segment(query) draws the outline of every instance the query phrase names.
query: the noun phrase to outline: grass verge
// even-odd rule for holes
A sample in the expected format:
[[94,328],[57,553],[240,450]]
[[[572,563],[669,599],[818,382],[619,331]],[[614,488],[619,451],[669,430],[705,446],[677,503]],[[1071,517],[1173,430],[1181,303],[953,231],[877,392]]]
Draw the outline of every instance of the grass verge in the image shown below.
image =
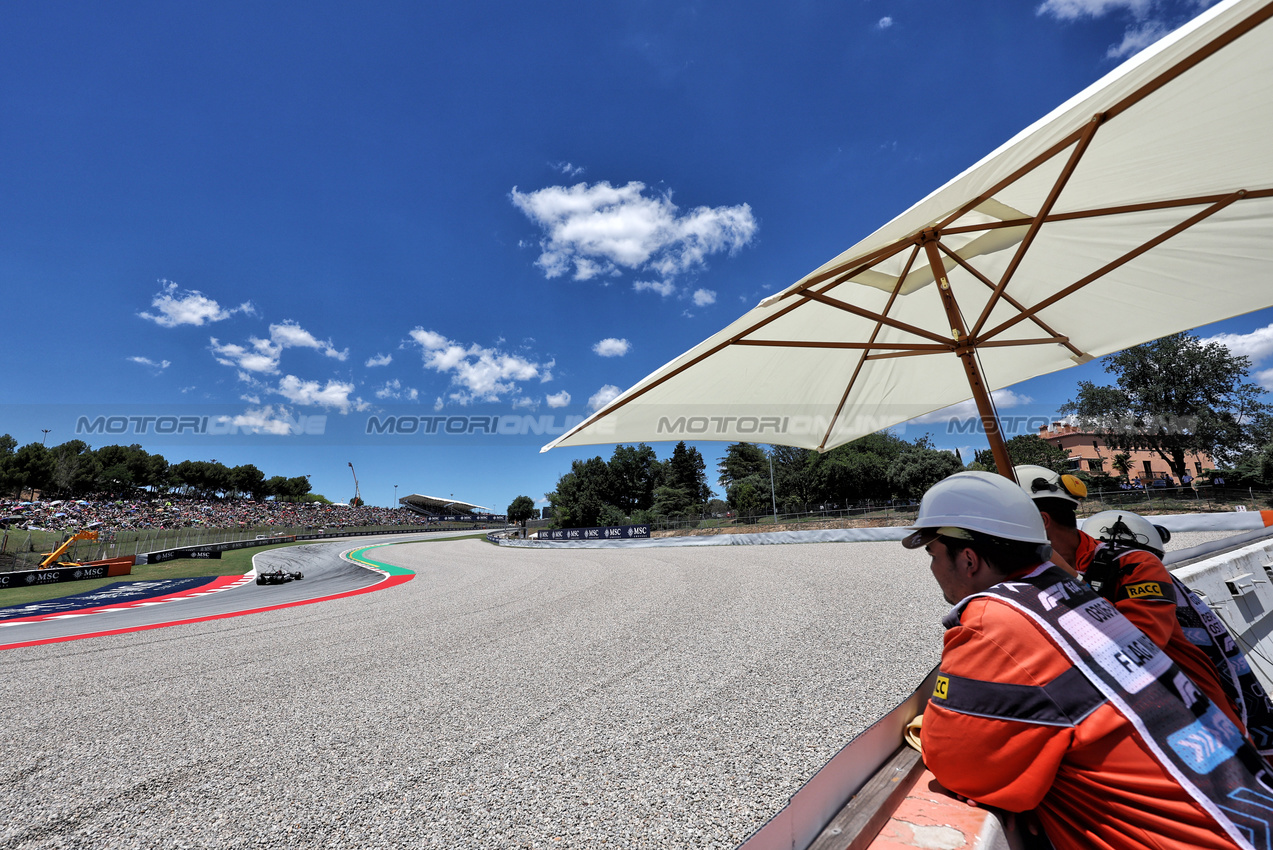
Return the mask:
[[143,564],[134,566],[130,575],[70,582],[34,587],[23,587],[0,590],[0,608],[29,604],[35,602],[93,591],[114,583],[196,577],[241,575],[251,570],[251,556],[262,551],[306,544],[312,541],[297,542],[266,547],[225,551],[220,560],[192,559],[187,558],[177,559],[160,564]]

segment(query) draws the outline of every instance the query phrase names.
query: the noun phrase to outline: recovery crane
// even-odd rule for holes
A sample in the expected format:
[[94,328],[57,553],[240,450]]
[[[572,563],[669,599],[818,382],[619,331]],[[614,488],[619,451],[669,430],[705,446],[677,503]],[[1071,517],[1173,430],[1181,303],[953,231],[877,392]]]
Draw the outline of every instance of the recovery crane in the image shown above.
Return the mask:
[[62,563],[57,560],[70,546],[74,542],[80,540],[98,540],[98,532],[94,530],[85,530],[68,537],[57,549],[49,553],[43,553],[44,557],[39,566],[42,569],[59,566],[77,566],[80,564],[73,562]]
[[347,462],[353,476],[355,484],[355,495],[354,500],[350,503],[356,507],[363,504],[360,493],[358,481],[352,462]]

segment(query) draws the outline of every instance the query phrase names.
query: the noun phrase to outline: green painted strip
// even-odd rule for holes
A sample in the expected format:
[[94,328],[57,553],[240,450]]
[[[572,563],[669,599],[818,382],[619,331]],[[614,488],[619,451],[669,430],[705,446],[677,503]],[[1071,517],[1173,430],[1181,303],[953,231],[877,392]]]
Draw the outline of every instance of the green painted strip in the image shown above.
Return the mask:
[[349,553],[349,557],[362,563],[384,571],[391,575],[415,575],[415,571],[404,568],[387,564],[372,559],[362,554],[371,549],[379,548],[386,545],[399,545],[395,543],[391,543],[364,547]]

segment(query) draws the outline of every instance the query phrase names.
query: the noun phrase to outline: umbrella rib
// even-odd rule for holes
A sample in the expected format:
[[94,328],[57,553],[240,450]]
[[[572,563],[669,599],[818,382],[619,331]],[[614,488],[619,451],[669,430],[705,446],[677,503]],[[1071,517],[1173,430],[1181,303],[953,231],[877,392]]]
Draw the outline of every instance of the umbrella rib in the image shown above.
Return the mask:
[[[778,319],[806,303],[804,300],[797,300],[780,309],[706,351],[632,393],[632,394],[601,409],[568,431],[553,443],[558,444],[602,417],[610,414],[693,366],[737,342],[753,332]],[[824,289],[829,289],[839,284],[839,280],[827,285]]]
[[[1050,214],[1044,220],[1045,224],[1090,218],[1193,206],[1209,205],[1229,198],[1231,193],[1216,194],[1081,210]],[[951,227],[942,231],[943,236],[968,233],[978,233],[992,230],[1025,226],[1031,224],[1032,218],[1020,218]],[[1247,190],[1245,200],[1273,197],[1273,189]]]
[[[982,283],[993,290],[996,286],[966,260],[948,249],[939,239],[938,247],[947,255],[953,258],[957,264]],[[1045,333],[1051,335],[1051,339],[1058,342],[1068,348],[1075,356],[1084,357],[1085,353],[1070,343],[1068,338],[1060,335],[1039,317],[1033,315],[1030,320],[1041,330]],[[1000,296],[1015,309],[1021,311],[1025,310],[1024,306],[1012,296],[1003,291]],[[976,334],[970,334],[971,339],[977,340]]]
[[780,297],[784,298],[804,294],[807,289],[829,280],[835,279],[832,284],[821,291],[825,291],[866,270],[883,260],[887,259],[904,250],[913,244],[912,239],[902,239],[867,254],[856,257],[850,261],[812,276],[793,287]]
[[924,343],[890,343],[860,342],[782,340],[754,340],[742,339],[733,344],[741,346],[767,346],[772,347],[859,350],[884,349],[906,351],[949,351],[953,349],[952,344]]
[[[818,448],[820,452],[825,450],[826,445],[860,373],[869,355],[865,350],[859,359],[851,377],[843,392]],[[914,262],[919,253],[920,246],[915,244],[880,316],[887,316],[895,302],[912,268]],[[877,323],[871,335],[869,342],[873,344],[884,326],[882,321]]]
[[[1052,344],[1068,345],[1069,337],[1059,336],[1017,340],[990,341],[978,344],[976,348]],[[919,356],[947,351],[951,351],[952,347],[942,347],[934,346],[929,349],[915,349],[884,353],[867,355],[864,360],[880,360],[904,357]]]
[[889,318],[882,314],[873,312],[822,294],[821,292],[813,293],[806,291],[797,294],[803,298],[819,302],[864,318],[872,320],[944,345],[948,341],[940,335],[923,329],[913,325]]
[[[1273,16],[1273,2],[1239,22],[1229,30],[1218,35],[1210,41],[1107,109],[1103,110],[1104,121],[1108,121],[1118,116],[1178,76],[1217,52],[1238,38],[1257,27]],[[935,229],[942,232],[945,227],[1043,163],[1078,139],[1087,129],[1086,125],[1071,133],[976,198],[962,205],[953,213],[936,225]]]
[[979,334],[1025,256],[1042,226],[1089,146],[1098,128],[1104,120],[1104,115],[1097,115],[1086,125],[1061,173],[1057,178],[1043,204],[1031,223],[1027,232],[1017,248],[1012,259],[970,331],[970,335],[974,338]]
[[[1273,16],[1273,4],[1269,4],[1218,36],[1161,74],[1101,113],[1106,121],[1118,116],[1183,72],[1204,60]],[[942,233],[948,225],[1076,142],[1085,134],[1092,132],[1088,122],[1067,135],[975,198],[962,205],[934,227]],[[837,275],[846,268],[857,267],[849,278],[879,261],[895,254],[907,245],[920,244],[921,234],[917,233],[884,247],[860,256],[798,284],[786,295],[793,295]],[[1019,223],[1029,223],[1029,218]]]
[[1165,241],[1220,211],[1232,203],[1247,196],[1247,191],[1241,190],[1210,206],[1095,271],[1012,318],[1002,323],[983,335],[984,340],[992,338],[1043,310],[1138,257]]
[[982,342],[978,344],[977,348],[998,347],[1004,347],[1028,345],[1056,344],[1069,346],[1069,337],[1061,335],[1054,335],[1049,337],[1026,339],[1002,340],[994,340]]
[[1105,111],[1107,118],[1112,118],[1125,111],[1172,80],[1205,60],[1247,33],[1253,30],[1273,16],[1273,3],[1251,14],[1174,64]]

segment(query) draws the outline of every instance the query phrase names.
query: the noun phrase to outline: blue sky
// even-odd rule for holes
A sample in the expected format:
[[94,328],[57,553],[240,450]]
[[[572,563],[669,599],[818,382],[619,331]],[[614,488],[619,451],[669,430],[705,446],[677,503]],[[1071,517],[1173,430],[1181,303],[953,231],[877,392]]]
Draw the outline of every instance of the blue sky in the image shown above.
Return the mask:
[[[23,442],[72,439],[81,416],[226,417],[222,435],[79,434],[93,445],[137,442],[170,458],[258,464],[267,474],[311,475],[314,490],[336,500],[353,496],[352,462],[367,501],[382,504],[414,491],[503,508],[519,493],[540,500],[574,459],[613,449],[538,451],[546,430],[575,420],[867,234],[1206,4],[1149,0],[1050,0],[1046,3],[850,0],[833,3],[72,3],[8,4],[0,13],[0,262],[9,342],[1,429]],[[525,433],[390,436],[366,433],[369,416],[427,416],[522,416]],[[999,397],[1002,414],[1050,418],[1081,378],[1104,380],[1096,364],[1018,385]],[[1273,317],[1265,311],[1203,330],[1253,357],[1261,382],[1273,387]],[[941,446],[969,446],[969,437],[938,435]],[[713,466],[724,444],[699,444]]]

